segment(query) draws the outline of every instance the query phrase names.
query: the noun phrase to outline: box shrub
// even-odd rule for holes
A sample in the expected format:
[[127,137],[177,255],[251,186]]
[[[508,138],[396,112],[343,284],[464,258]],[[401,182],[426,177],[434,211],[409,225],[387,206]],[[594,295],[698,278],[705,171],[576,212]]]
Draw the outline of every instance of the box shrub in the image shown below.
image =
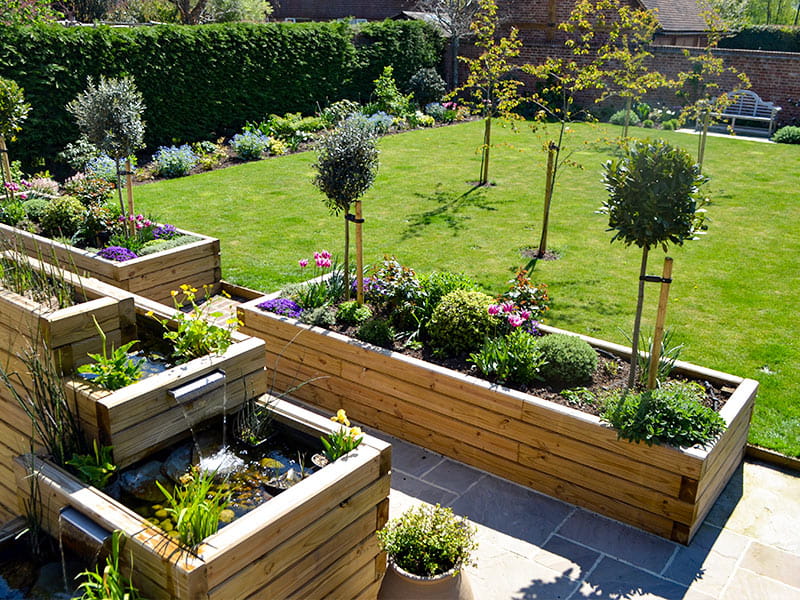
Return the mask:
[[800,127],[794,126],[785,126],[775,132],[772,139],[777,143],[796,144],[800,144]]
[[474,291],[456,290],[446,295],[434,309],[428,329],[432,344],[449,356],[453,356],[472,351],[479,347],[495,327],[494,318],[489,314],[488,307],[493,302],[490,296],[482,292]]
[[549,383],[566,387],[573,387],[590,380],[597,366],[597,355],[588,343],[575,336],[564,334],[552,334],[541,338],[538,346],[546,363],[540,369],[541,377]]

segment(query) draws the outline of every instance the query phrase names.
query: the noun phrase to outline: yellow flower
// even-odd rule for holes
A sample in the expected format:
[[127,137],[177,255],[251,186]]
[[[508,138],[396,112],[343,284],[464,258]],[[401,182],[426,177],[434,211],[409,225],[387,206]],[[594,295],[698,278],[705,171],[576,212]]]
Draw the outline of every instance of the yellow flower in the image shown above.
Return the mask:
[[171,290],[170,294],[171,294],[172,298],[173,297],[177,296],[179,292],[176,290]]
[[153,311],[151,310],[144,315],[148,317],[153,317],[154,315]]
[[331,418],[331,420],[342,424],[349,427],[350,423],[347,417],[344,409],[339,409],[336,415]]
[[358,427],[352,427],[350,430],[350,437],[354,438],[358,437],[362,435],[362,430]]

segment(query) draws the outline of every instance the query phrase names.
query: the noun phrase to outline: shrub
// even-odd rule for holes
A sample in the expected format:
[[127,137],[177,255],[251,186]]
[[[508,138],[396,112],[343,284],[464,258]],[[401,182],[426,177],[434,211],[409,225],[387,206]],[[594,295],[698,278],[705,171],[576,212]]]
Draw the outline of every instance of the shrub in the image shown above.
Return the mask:
[[493,318],[488,311],[488,307],[492,302],[492,298],[486,294],[476,291],[456,290],[445,295],[433,311],[428,327],[428,332],[433,345],[450,357],[474,350],[479,347],[492,330],[495,324]]
[[375,99],[375,105],[378,111],[383,111],[389,114],[400,116],[404,116],[410,111],[411,101],[411,95],[402,95],[397,86],[394,77],[394,71],[392,66],[384,66],[382,74],[374,81],[375,87],[373,95]]
[[153,156],[154,168],[154,173],[167,178],[185,176],[198,162],[198,157],[191,149],[187,143],[179,147],[174,146],[168,147],[160,146]]
[[335,126],[350,116],[360,112],[360,104],[351,100],[343,99],[332,104],[325,108],[320,115],[323,120],[331,126]]
[[519,268],[513,280],[508,281],[509,289],[498,298],[501,301],[511,302],[519,310],[524,310],[530,313],[529,319],[540,320],[550,307],[550,300],[546,284],[533,284],[528,275],[528,271],[523,268]]
[[357,330],[355,336],[359,340],[385,348],[391,348],[394,342],[395,334],[394,330],[387,320],[378,318],[365,321]]
[[98,177],[88,177],[82,174],[78,174],[64,181],[64,191],[68,194],[74,196],[86,206],[94,204],[102,204],[110,199],[115,188],[114,184],[104,178]]
[[42,214],[40,222],[43,233],[48,236],[59,236],[70,237],[74,235],[78,229],[84,212],[84,206],[77,198],[70,196],[60,196],[49,201]]
[[448,111],[441,103],[437,102],[433,102],[425,105],[424,108],[424,113],[432,117],[438,122],[444,122]]
[[469,360],[475,364],[482,374],[501,383],[508,383],[528,385],[540,378],[539,371],[544,362],[543,354],[537,343],[538,338],[522,329],[517,329],[506,336],[485,340],[483,345],[479,351],[470,355]]
[[457,572],[470,564],[470,556],[478,548],[474,538],[476,530],[465,518],[457,517],[453,514],[452,509],[422,504],[405,512],[398,518],[391,521],[377,533],[381,549],[387,552],[394,563],[402,569],[415,575],[428,577],[445,573],[453,569]]
[[112,202],[97,204],[91,204],[86,208],[78,228],[71,238],[71,243],[80,247],[85,247],[89,246],[100,247],[113,235],[124,229],[124,223],[119,220],[119,207]]
[[378,133],[382,134],[387,132],[392,127],[394,120],[392,116],[383,111],[379,111],[368,116],[366,120],[373,129]]
[[786,126],[777,130],[773,135],[772,140],[778,143],[795,144],[800,144],[800,127],[796,126]]
[[262,133],[246,131],[235,135],[230,142],[230,146],[234,153],[241,159],[246,161],[257,160],[261,158],[264,152],[268,150],[270,142],[270,138]]
[[663,130],[676,130],[680,127],[680,122],[675,118],[666,120],[661,123]]
[[[627,110],[623,109],[616,112],[610,117],[609,122],[615,125],[624,125],[625,119],[625,114]],[[629,124],[634,126],[640,124],[640,120],[637,114],[632,110],[628,111],[629,117]]]
[[549,383],[566,387],[573,387],[590,380],[597,366],[597,357],[596,353],[589,344],[576,336],[565,334],[550,334],[539,339],[538,346],[546,363],[540,369],[541,377]]
[[416,111],[408,115],[408,123],[410,127],[431,127],[435,125],[435,119],[431,116],[425,114],[420,111]]
[[[116,183],[116,168],[114,159],[105,154],[101,154],[87,161],[85,171],[87,176],[92,177],[100,178],[112,184]],[[129,158],[134,169],[137,163],[136,157],[132,155]],[[120,170],[124,172],[124,158],[120,163]]]
[[334,325],[336,321],[336,312],[333,307],[327,305],[314,308],[304,309],[300,317],[301,322],[312,325],[328,328]]
[[725,427],[725,423],[718,413],[700,403],[706,392],[700,384],[689,382],[670,382],[663,387],[638,393],[617,392],[606,398],[601,413],[601,418],[617,430],[620,438],[635,442],[643,441],[649,445],[656,443],[685,447],[696,445],[706,446],[722,433]]
[[336,320],[341,323],[353,325],[365,322],[373,316],[372,310],[366,305],[360,305],[355,301],[348,301],[339,305],[336,314]]
[[409,80],[406,87],[407,91],[411,93],[419,106],[424,106],[428,104],[440,101],[446,92],[446,83],[435,69],[431,68],[424,68],[417,71]]
[[56,181],[47,177],[36,177],[28,181],[30,186],[28,193],[28,200],[37,197],[45,199],[49,199],[55,196],[59,195],[59,186]]
[[42,198],[33,198],[22,203],[22,207],[25,212],[25,216],[31,221],[35,223],[39,223],[49,202],[50,201]]
[[26,216],[25,209],[20,201],[14,200],[16,201],[3,202],[0,206],[0,223],[12,226],[15,226],[23,220]]
[[217,143],[210,141],[203,141],[192,144],[192,149],[197,158],[197,164],[204,170],[210,170],[222,163],[228,156],[226,151],[222,144],[224,138],[220,138]]
[[144,256],[201,240],[200,236],[186,235],[180,235],[167,239],[159,239],[146,242],[138,252],[139,256]]
[[655,124],[653,120],[649,119],[646,119],[641,122],[642,127],[651,129],[655,127]]

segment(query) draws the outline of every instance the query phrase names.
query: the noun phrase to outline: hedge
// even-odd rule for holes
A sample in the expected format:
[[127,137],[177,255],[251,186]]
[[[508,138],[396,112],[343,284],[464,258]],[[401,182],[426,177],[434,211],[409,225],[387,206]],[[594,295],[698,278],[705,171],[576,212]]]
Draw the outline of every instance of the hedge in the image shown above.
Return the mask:
[[735,49],[747,49],[786,52],[800,52],[800,27],[766,25],[748,27],[733,35],[720,40],[719,47]]
[[259,120],[271,113],[299,112],[310,113],[329,102],[343,98],[366,100],[384,65],[392,65],[399,83],[403,83],[421,67],[439,67],[444,46],[442,36],[426,23],[385,21],[354,28],[344,23],[172,25],[133,28],[36,26],[0,27],[0,75],[15,80],[24,88],[26,100],[34,107],[17,140],[11,147],[12,156],[30,166],[43,157],[49,166],[57,153],[78,137],[77,127],[64,106],[85,88],[87,77],[132,75],[146,102],[147,146],[182,143],[231,134],[249,120]]

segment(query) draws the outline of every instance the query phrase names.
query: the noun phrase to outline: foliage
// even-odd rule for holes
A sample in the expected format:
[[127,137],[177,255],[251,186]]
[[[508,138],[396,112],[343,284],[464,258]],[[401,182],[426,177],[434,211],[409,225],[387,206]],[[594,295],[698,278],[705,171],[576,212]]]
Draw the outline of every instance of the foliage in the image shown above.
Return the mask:
[[800,30],[796,27],[791,27],[768,25],[746,27],[732,35],[721,38],[719,42],[719,48],[751,49],[765,51],[788,52],[800,52]]
[[360,111],[360,104],[351,100],[344,99],[333,103],[326,107],[321,113],[320,117],[330,126],[336,126],[350,116]]
[[138,252],[139,256],[144,256],[201,240],[200,236],[188,235],[179,235],[168,239],[157,239],[146,242]]
[[639,125],[641,121],[638,116],[633,110],[627,109],[623,109],[613,113],[609,119],[609,123],[620,126],[624,126],[626,119],[627,114],[627,121],[629,125]]
[[597,403],[597,396],[590,390],[584,387],[577,387],[575,388],[565,389],[560,392],[562,396],[570,406],[581,408],[582,407],[594,407]]
[[0,5],[0,24],[5,25],[17,26],[24,25],[28,26],[34,23],[52,23],[64,16],[54,8],[53,3],[46,0],[7,0]]
[[37,198],[44,198],[48,199],[59,194],[59,187],[58,182],[52,179],[48,176],[42,176],[40,177],[33,177],[28,182],[30,186],[28,193],[28,199]]
[[124,533],[118,529],[112,533],[110,551],[105,560],[106,564],[101,574],[98,568],[94,571],[84,571],[79,576],[85,579],[78,587],[83,591],[80,600],[139,600],[141,597],[129,578],[122,573],[119,562],[121,549],[124,539]]
[[21,202],[17,200],[0,202],[0,222],[12,226],[17,226],[26,216],[25,210]]
[[40,223],[43,233],[48,236],[53,237],[61,236],[69,238],[76,233],[83,217],[85,208],[81,201],[72,196],[60,196],[50,200],[44,210],[41,216]]
[[399,263],[395,257],[384,255],[383,261],[376,266],[369,278],[369,288],[365,293],[369,300],[384,311],[390,313],[408,304],[416,305],[421,302],[423,294],[422,286],[413,269]]
[[[659,361],[657,367],[656,381],[660,385],[665,382],[672,371],[683,349],[683,345],[673,343],[673,330],[667,329],[664,333],[660,346]],[[639,385],[646,386],[650,371],[650,360],[653,350],[654,336],[640,335],[640,342],[639,347],[646,348],[646,351],[638,353],[638,369]]]
[[373,313],[369,306],[365,305],[360,305],[355,301],[348,301],[340,304],[337,309],[336,314],[336,321],[342,323],[352,325],[360,324],[373,317]]
[[540,320],[544,317],[545,313],[550,310],[550,299],[547,285],[543,283],[535,284],[530,280],[529,273],[525,268],[518,268],[514,278],[508,281],[509,288],[497,299],[501,301],[510,302],[519,310],[524,310],[530,313],[526,318]]
[[[284,290],[284,296],[288,296],[293,300],[304,310],[308,310],[326,306],[337,301],[344,295],[345,275],[341,267],[335,263],[332,256],[328,251],[324,249],[320,251],[315,251],[313,255],[314,265],[314,272],[310,280],[296,286],[292,286],[291,290]],[[309,263],[309,259],[300,259],[298,263],[301,269],[305,269]]]
[[5,138],[9,141],[13,140],[16,133],[22,129],[22,124],[27,118],[31,108],[29,104],[25,102],[23,90],[15,81],[0,77],[0,136]]
[[[165,329],[164,339],[172,341],[174,358],[182,362],[210,354],[222,355],[232,343],[232,335],[240,323],[235,317],[228,319],[224,327],[210,321],[224,315],[219,311],[212,311],[208,302],[198,306],[196,299],[197,289],[183,283],[179,290],[171,291],[176,310],[172,320],[178,324],[174,330],[169,319],[161,319],[155,317]],[[209,286],[204,286],[205,298],[211,298]],[[181,306],[189,304],[191,309],[187,311],[180,310]]]
[[266,0],[209,0],[203,15],[204,22],[225,23],[242,22],[240,21],[259,23],[263,23],[273,10],[271,3]]
[[333,462],[358,447],[363,440],[362,431],[357,427],[352,427],[344,409],[339,409],[336,415],[330,418],[341,425],[338,431],[325,435],[320,438],[324,449],[324,454],[329,461]]
[[388,21],[365,24],[356,33],[345,23],[320,23],[214,24],[188,28],[177,25],[124,28],[94,27],[7,27],[0,30],[0,76],[16,78],[34,108],[13,152],[30,164],[41,157],[49,160],[77,137],[76,128],[64,106],[64,98],[74,97],[84,86],[88,75],[133,73],[147,108],[146,144],[153,148],[186,140],[214,139],[222,133],[235,132],[256,115],[291,112],[314,113],[321,99],[366,99],[385,64],[393,65],[399,82],[408,80],[419,68],[439,65],[443,37],[428,23]]
[[465,519],[454,515],[451,508],[421,504],[404,512],[400,517],[391,521],[377,533],[381,549],[387,552],[394,563],[405,571],[419,576],[428,577],[442,574],[453,570],[457,573],[466,566],[474,565],[470,555],[478,548],[474,538],[477,532],[475,527]]
[[129,355],[130,349],[138,340],[131,341],[115,349],[111,344],[110,356],[107,347],[107,337],[93,315],[94,322],[102,343],[102,353],[87,354],[96,362],[82,365],[78,367],[78,373],[91,375],[95,376],[90,378],[93,383],[107,390],[117,390],[133,383],[141,377],[142,369],[141,361],[132,359]]
[[57,161],[65,163],[74,170],[81,172],[85,170],[89,161],[97,157],[100,153],[97,147],[92,144],[82,137],[79,137],[76,141],[67,143],[63,151],[59,152],[56,157]]
[[222,143],[225,138],[220,138],[217,142],[203,141],[192,144],[191,148],[197,159],[197,164],[204,170],[210,170],[218,166],[226,159],[228,155]]
[[576,336],[565,334],[550,334],[539,339],[538,347],[545,362],[540,369],[540,375],[547,383],[568,387],[578,385],[591,379],[597,367],[597,354],[589,344]]
[[154,171],[156,174],[167,178],[185,176],[198,163],[199,158],[187,143],[179,147],[174,146],[168,147],[160,146],[153,157]]
[[445,295],[433,311],[428,329],[432,344],[449,356],[454,356],[475,350],[492,331],[495,324],[493,317],[488,313],[488,308],[492,301],[491,297],[481,292],[475,291],[456,290]]
[[307,309],[303,311],[299,318],[304,323],[327,328],[335,324],[336,320],[336,310],[332,307],[328,305],[325,305]]
[[[32,299],[48,308],[63,308],[72,306],[81,299],[79,293],[65,278],[65,273],[60,267],[43,264],[41,269],[36,269],[27,259],[14,260],[0,256],[0,285],[7,290]],[[13,253],[24,257],[15,240],[2,239],[0,243],[0,255],[9,256]]]
[[229,494],[218,490],[212,490],[215,473],[201,470],[195,466],[192,473],[186,477],[171,493],[156,480],[156,483],[169,505],[166,509],[174,521],[179,543],[190,549],[194,549],[207,537],[215,533],[219,526],[219,518],[222,511],[226,509],[230,498]]
[[395,331],[387,319],[379,318],[373,318],[362,323],[355,333],[355,337],[360,340],[378,346],[391,349],[393,345],[395,336]]
[[243,403],[241,410],[236,414],[235,427],[236,436],[240,440],[255,446],[266,440],[273,431],[274,410],[273,406],[277,399],[273,396],[266,395],[260,398],[250,397]]
[[72,458],[65,462],[68,465],[74,467],[82,481],[99,489],[103,489],[116,472],[117,468],[113,461],[113,447],[109,446],[99,446],[96,438],[93,442],[93,450],[91,454],[73,454]]
[[373,92],[375,109],[396,116],[404,116],[410,111],[412,98],[411,94],[407,95],[403,95],[398,88],[393,75],[393,66],[385,66],[381,75],[374,81],[375,87]]
[[800,127],[796,126],[786,126],[777,130],[772,137],[773,142],[788,144],[800,144]]
[[484,376],[501,383],[506,383],[528,385],[540,378],[539,371],[545,361],[544,355],[537,342],[538,338],[518,327],[508,335],[495,338],[487,338],[479,351],[470,355],[469,360],[474,363]]
[[87,206],[101,204],[110,199],[114,189],[114,185],[103,178],[87,176],[82,174],[78,174],[65,180],[64,187],[65,193],[78,199],[83,205]]
[[440,102],[446,91],[446,84],[435,68],[425,68],[417,71],[407,83],[407,89],[412,95],[417,104],[422,107],[430,103]]
[[104,153],[99,153],[89,159],[85,166],[85,174],[90,177],[103,179],[113,184],[117,184],[117,169],[124,169],[124,164],[126,160],[130,160],[132,167],[136,167],[137,161],[134,155],[122,158],[118,161],[110,157]]
[[46,207],[50,201],[43,198],[34,197],[22,203],[22,206],[25,212],[25,216],[33,223],[39,223]]
[[706,392],[702,385],[692,382],[671,382],[662,387],[637,393],[619,392],[609,395],[605,400],[600,417],[617,430],[619,438],[639,443],[643,441],[649,445],[656,443],[684,447],[688,447],[696,445],[707,446],[725,430],[725,421],[714,411],[700,403]]
[[257,133],[249,131],[244,131],[243,133],[234,135],[229,144],[234,153],[241,159],[247,161],[260,159],[269,148],[270,138],[262,133]]

